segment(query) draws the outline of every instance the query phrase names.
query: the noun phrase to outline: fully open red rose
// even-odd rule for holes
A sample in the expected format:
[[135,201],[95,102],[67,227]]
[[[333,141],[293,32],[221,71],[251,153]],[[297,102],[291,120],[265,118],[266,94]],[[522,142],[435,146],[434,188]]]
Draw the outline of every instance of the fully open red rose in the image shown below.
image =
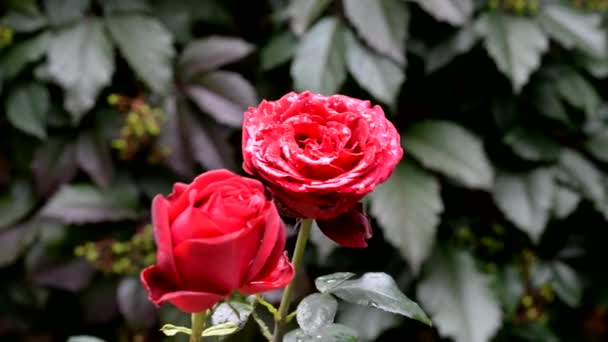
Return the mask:
[[263,185],[258,181],[242,177],[225,170],[205,172],[188,185],[180,183],[175,184],[173,191],[167,198],[159,195],[154,198],[152,208],[153,223],[157,249],[157,264],[146,268],[140,276],[151,300],[158,305],[167,300],[183,311],[190,313],[204,311],[236,290],[248,294],[264,292],[286,286],[293,277],[293,269],[284,252],[285,232],[283,224],[273,203],[265,197]]
[[361,206],[356,204],[378,184],[383,182],[388,178],[403,155],[398,132],[386,118],[380,106],[371,106],[369,102],[341,95],[324,96],[306,92],[298,94],[292,92],[275,101],[262,101],[257,108],[249,108],[245,115],[243,127],[243,141],[244,169],[249,173],[263,180],[278,203],[280,209],[290,216],[316,219],[319,226],[326,235],[342,245],[354,247],[365,247],[371,232],[367,218],[361,212]]

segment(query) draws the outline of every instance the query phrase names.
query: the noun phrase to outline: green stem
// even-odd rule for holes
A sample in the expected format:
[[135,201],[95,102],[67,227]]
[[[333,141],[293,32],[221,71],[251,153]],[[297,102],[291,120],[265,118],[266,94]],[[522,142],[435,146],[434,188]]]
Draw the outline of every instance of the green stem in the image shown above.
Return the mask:
[[291,302],[291,297],[296,280],[300,271],[305,249],[309,236],[312,227],[313,219],[303,219],[300,226],[292,259],[292,264],[295,270],[295,275],[293,279],[284,290],[278,312],[278,316],[275,321],[273,342],[281,342],[285,331],[286,318],[288,313]]
[[189,342],[199,342],[203,339],[201,336],[205,326],[205,322],[207,315],[207,311],[204,311],[196,313],[192,313],[191,317],[192,325],[191,336],[190,334]]

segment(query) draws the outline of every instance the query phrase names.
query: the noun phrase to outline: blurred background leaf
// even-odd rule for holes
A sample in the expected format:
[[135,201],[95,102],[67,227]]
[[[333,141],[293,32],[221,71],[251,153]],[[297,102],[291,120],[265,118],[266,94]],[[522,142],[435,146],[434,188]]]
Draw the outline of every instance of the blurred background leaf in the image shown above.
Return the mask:
[[[316,291],[312,281],[322,275],[349,271],[351,282],[367,272],[390,274],[397,287],[429,313],[433,326],[341,300],[333,323],[318,329],[324,338],[369,341],[481,342],[524,341],[608,341],[608,277],[597,262],[608,258],[608,91],[608,2],[601,0],[423,0],[277,0],[254,2],[207,0],[6,0],[0,2],[0,277],[0,341],[165,341],[158,328],[165,323],[188,325],[188,318],[169,306],[157,308],[149,303],[136,275],[156,258],[148,208],[154,195],[170,193],[173,182],[187,182],[205,170],[226,168],[242,174],[241,129],[243,112],[263,99],[273,100],[292,90],[353,96],[380,105],[400,133],[405,156],[390,178],[362,200],[375,232],[366,249],[344,249],[314,230],[296,296],[299,301]],[[236,320],[222,310],[214,319],[236,321],[240,329],[226,341],[264,341],[253,320]],[[235,297],[231,303],[247,316],[254,307]],[[304,330],[294,330],[291,338],[314,338]],[[293,249],[294,231],[288,228],[287,250]],[[359,293],[346,299],[363,301],[369,293]],[[268,300],[278,301],[277,293],[269,293]]]
[[[419,285],[418,290],[422,305],[431,313],[441,335],[453,337],[456,342],[467,341],[475,342],[487,341],[493,336],[499,327],[502,316],[500,308],[489,287],[488,281],[476,268],[474,260],[468,253],[449,249],[439,250],[429,266],[428,274],[423,278]],[[453,315],[456,311],[459,315]]]

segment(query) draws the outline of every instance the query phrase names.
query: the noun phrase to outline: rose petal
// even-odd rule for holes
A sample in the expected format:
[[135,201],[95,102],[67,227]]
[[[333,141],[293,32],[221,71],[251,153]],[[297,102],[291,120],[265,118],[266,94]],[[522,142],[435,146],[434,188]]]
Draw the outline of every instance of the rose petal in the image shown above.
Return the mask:
[[372,238],[372,232],[369,219],[362,211],[362,206],[359,202],[355,207],[343,214],[333,219],[325,220],[316,220],[318,226],[325,235],[337,243],[345,247],[362,248],[367,247],[367,243],[366,240]]
[[284,188],[276,187],[270,187],[269,190],[273,196],[280,212],[285,215],[292,217],[324,219],[331,219],[345,212],[359,201],[364,195],[341,196],[337,192],[331,193],[322,192],[318,194],[312,191],[299,191],[295,192],[285,191]]
[[293,267],[289,262],[286,252],[278,261],[275,268],[263,278],[257,279],[252,281],[239,289],[240,292],[247,294],[253,294],[265,292],[285,287],[294,278],[294,271]]
[[181,284],[180,278],[177,272],[176,266],[173,255],[173,243],[168,214],[169,210],[169,203],[161,194],[154,197],[152,204],[152,221],[157,248],[156,258],[158,267],[169,273],[172,278],[177,284]]
[[213,238],[190,240],[184,241],[174,249],[174,256],[177,269],[181,275],[184,289],[216,293],[224,293],[240,287],[241,282],[245,280],[249,267],[249,263],[256,255],[260,237],[260,227],[249,226],[241,231]]
[[215,220],[213,220],[201,209],[190,206],[176,218],[171,227],[171,233],[173,240],[174,248],[183,242],[192,239],[208,238],[223,235],[225,231],[224,228],[217,225]]
[[159,306],[166,301],[170,302],[182,311],[189,313],[201,312],[212,307],[213,305],[227,297],[230,294],[220,294],[204,292],[177,290],[171,280],[156,266],[149,266],[141,272],[141,280],[144,287],[148,292],[149,298],[155,305]]
[[174,184],[172,193],[167,196],[167,201],[171,202],[175,200],[184,193],[184,191],[188,188],[188,184],[178,182]]
[[[171,204],[169,215],[170,223],[181,213],[187,208],[190,202],[190,197],[186,194],[192,189],[207,190],[209,185],[222,180],[233,178],[239,176],[225,169],[219,169],[206,172],[194,179],[187,189],[180,191],[180,196],[174,199]],[[201,191],[199,197],[207,194]],[[169,195],[173,198],[175,196]]]
[[352,139],[359,143],[359,145],[364,146],[365,146],[369,137],[369,127],[364,121],[364,119],[360,118],[354,121],[352,125],[353,125],[351,129],[352,133]]
[[[212,222],[198,223],[194,217],[189,221],[206,230],[205,225],[209,225],[209,230],[217,231],[217,233],[210,232],[206,234],[193,235],[192,238],[201,238],[210,237],[232,233],[245,227],[245,220],[253,210],[247,206],[247,203],[242,201],[239,210],[235,210],[234,208],[226,204],[235,199],[223,197],[223,193],[219,191],[212,194],[202,206],[196,211],[201,211]],[[232,213],[229,215],[226,213]]]
[[280,232],[280,238],[276,241],[280,242],[275,245],[263,266],[255,276],[250,277],[248,280],[249,283],[255,279],[262,279],[267,278],[270,274],[274,272],[277,267],[278,263],[282,262],[281,260],[285,254],[285,231],[283,227]]
[[212,293],[189,291],[177,291],[175,292],[166,294],[160,299],[163,301],[168,301],[184,312],[189,313],[197,313],[209,309],[229,295],[217,295]]
[[346,171],[347,172],[351,170],[355,167],[362,158],[363,154],[362,152],[354,152],[344,149],[339,152],[339,157],[332,163],[336,166]]
[[285,229],[277,210],[273,203],[269,201],[266,211],[266,216],[261,223],[265,225],[263,232],[264,233],[257,254],[251,264],[247,278],[247,281],[250,281],[258,276],[258,275],[264,266],[269,263],[277,263],[276,259],[273,261],[270,257],[274,250],[279,249],[282,254],[285,244]]

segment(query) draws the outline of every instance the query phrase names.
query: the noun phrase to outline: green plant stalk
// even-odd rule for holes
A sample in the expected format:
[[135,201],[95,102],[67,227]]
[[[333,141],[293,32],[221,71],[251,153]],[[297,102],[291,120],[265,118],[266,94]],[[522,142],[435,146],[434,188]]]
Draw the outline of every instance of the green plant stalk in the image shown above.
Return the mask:
[[192,313],[191,318],[192,325],[191,334],[188,342],[199,342],[202,340],[202,336],[201,336],[205,326],[205,322],[207,315],[207,310],[200,312],[196,313]]
[[278,311],[278,316],[275,322],[273,340],[275,342],[281,342],[285,331],[286,320],[291,301],[291,297],[296,280],[301,267],[305,249],[307,244],[312,226],[313,219],[303,219],[302,223],[299,230],[293,256],[291,261],[295,271],[295,274],[293,279],[284,290]]

